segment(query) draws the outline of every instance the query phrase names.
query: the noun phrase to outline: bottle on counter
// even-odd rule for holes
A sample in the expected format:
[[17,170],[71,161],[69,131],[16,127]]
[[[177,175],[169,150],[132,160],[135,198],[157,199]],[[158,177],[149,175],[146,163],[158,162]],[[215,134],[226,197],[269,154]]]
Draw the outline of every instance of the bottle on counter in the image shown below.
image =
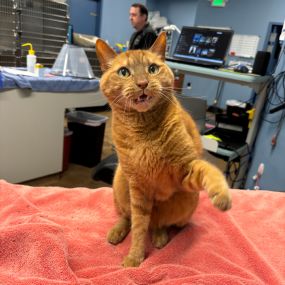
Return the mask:
[[35,72],[36,76],[41,77],[45,76],[44,75],[44,66],[42,64],[38,63],[37,63],[35,65]]
[[68,26],[67,37],[67,43],[69,44],[73,44],[73,25],[69,24]]
[[26,44],[22,44],[22,46],[29,46],[30,48],[28,52],[27,58],[26,59],[27,71],[32,72],[30,73],[34,73],[35,71],[36,60],[35,49],[34,51],[33,47],[31,43],[24,43]]

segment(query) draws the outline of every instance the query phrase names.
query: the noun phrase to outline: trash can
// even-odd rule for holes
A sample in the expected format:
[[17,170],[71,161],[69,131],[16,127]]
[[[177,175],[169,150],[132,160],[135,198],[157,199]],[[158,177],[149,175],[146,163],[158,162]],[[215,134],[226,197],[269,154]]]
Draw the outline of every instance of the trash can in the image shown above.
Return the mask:
[[67,128],[65,128],[64,131],[64,137],[63,154],[63,159],[62,168],[62,172],[66,171],[68,168],[70,159],[70,155],[71,139],[73,132],[71,131]]
[[104,138],[105,128],[106,122],[108,118],[104,116],[96,114],[86,112],[82,111],[74,111],[66,114],[68,121],[68,129],[73,132],[71,144],[70,157],[70,162],[88,167],[93,167],[101,161],[101,157]]

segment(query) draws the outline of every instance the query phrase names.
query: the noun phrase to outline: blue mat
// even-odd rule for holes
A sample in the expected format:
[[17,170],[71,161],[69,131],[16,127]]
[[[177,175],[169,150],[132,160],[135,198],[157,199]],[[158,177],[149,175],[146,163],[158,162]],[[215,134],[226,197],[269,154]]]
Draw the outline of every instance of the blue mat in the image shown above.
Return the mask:
[[33,77],[21,75],[14,75],[2,70],[0,73],[0,89],[6,89],[21,88],[30,89],[34,91],[43,92],[73,92],[92,91],[97,91],[99,88],[99,79],[83,79],[77,78],[56,76],[48,77]]

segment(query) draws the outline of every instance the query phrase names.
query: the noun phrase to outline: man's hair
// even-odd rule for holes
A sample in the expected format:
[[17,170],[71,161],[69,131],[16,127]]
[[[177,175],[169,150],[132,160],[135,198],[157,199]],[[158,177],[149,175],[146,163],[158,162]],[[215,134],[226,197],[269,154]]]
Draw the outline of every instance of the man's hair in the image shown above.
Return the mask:
[[148,19],[148,9],[143,4],[139,3],[135,3],[130,6],[132,7],[139,8],[141,16],[142,15],[146,15],[146,22]]

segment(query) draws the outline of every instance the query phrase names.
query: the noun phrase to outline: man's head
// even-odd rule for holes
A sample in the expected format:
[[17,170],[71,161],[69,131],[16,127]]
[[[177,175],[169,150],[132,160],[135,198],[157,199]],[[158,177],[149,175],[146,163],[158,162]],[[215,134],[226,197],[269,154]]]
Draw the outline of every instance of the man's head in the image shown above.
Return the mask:
[[129,18],[134,29],[135,29],[138,31],[142,29],[144,29],[143,28],[147,22],[148,18],[148,12],[147,8],[143,5],[139,3],[136,3],[131,6],[129,14]]

